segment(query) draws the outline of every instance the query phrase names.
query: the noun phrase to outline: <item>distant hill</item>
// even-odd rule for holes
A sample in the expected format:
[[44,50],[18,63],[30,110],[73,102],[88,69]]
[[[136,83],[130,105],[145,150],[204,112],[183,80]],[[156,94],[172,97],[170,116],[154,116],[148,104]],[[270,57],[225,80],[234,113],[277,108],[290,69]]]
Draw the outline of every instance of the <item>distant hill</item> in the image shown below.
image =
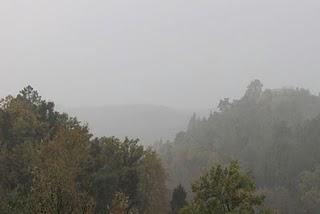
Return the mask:
[[186,129],[186,126],[193,112],[192,110],[179,110],[163,106],[149,105],[108,105],[100,107],[84,107],[63,109],[72,116],[76,115],[78,119],[89,124],[91,131],[97,136],[110,136],[139,138],[143,144],[152,144],[156,141],[161,139],[166,140],[172,140],[177,132]]

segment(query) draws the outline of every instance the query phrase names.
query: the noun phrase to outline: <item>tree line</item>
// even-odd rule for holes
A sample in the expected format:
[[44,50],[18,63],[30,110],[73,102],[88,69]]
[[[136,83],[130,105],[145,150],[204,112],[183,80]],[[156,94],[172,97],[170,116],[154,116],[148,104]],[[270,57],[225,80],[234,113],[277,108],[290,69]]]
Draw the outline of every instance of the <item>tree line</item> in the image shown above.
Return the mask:
[[199,118],[195,115],[191,118],[187,130],[179,133],[173,142],[159,142],[155,145],[164,163],[165,167],[169,169],[169,179],[168,185],[169,189],[174,189],[176,185],[181,183],[192,198],[192,190],[190,186],[215,164],[226,164],[233,160],[238,160],[242,168],[249,173],[257,185],[258,191],[266,195],[265,204],[277,213],[318,213],[320,206],[319,196],[320,192],[319,179],[320,173],[320,97],[312,94],[307,90],[299,88],[265,89],[259,80],[254,80],[249,85],[244,95],[239,100],[231,100],[227,98],[221,100],[213,112],[208,117]]
[[70,117],[66,114],[55,111],[53,102],[46,102],[32,87],[28,86],[21,91],[16,97],[9,96],[1,100],[0,107],[0,213],[55,213],[59,214],[78,213],[112,213],[116,214],[127,213],[166,213],[168,209],[167,189],[165,185],[166,173],[157,154],[152,150],[139,145],[138,140],[132,139],[121,140],[113,137],[94,138],[90,133],[87,125],[82,123],[75,118]]
[[178,214],[253,213],[316,213],[320,209],[319,194],[320,160],[318,155],[320,151],[320,97],[312,94],[306,89],[263,89],[262,83],[256,79],[248,87],[243,97],[238,100],[223,99],[207,118],[199,118],[193,114],[186,131],[177,134],[173,142],[159,142],[152,148],[147,148],[139,144],[139,139],[119,139],[115,137],[95,137],[91,134],[87,124],[83,124],[78,119],[56,111],[54,103],[45,100],[30,86],[23,89],[18,95],[5,97],[0,102],[0,213],[17,213],[26,214],[37,213],[138,214]]
[[[139,144],[138,139],[127,139],[121,140],[114,137],[107,137],[95,138],[90,132],[87,125],[63,113],[56,112],[54,103],[45,100],[29,85],[16,96],[8,96],[0,101],[0,213],[9,214],[15,213],[24,214],[44,213],[53,214],[109,214],[143,214],[208,213],[208,209],[213,211],[211,213],[221,212],[221,206],[226,208],[226,213],[233,210],[251,211],[262,203],[262,196],[256,196],[254,183],[244,175],[240,175],[240,167],[236,163],[223,171],[220,166],[209,174],[204,176],[200,182],[194,185],[195,191],[200,193],[204,187],[208,191],[208,195],[199,195],[190,204],[186,200],[186,193],[181,185],[172,195],[171,203],[169,205],[169,192],[166,185],[167,179],[167,173],[157,153],[150,148],[145,148]],[[225,202],[226,195],[217,197],[208,208],[204,202],[215,193],[217,187],[230,188],[229,193],[233,195]],[[220,177],[217,183],[212,176],[216,173]],[[205,186],[207,182],[212,182],[209,187]],[[232,186],[238,182],[238,186]],[[241,195],[235,194],[241,191]]]

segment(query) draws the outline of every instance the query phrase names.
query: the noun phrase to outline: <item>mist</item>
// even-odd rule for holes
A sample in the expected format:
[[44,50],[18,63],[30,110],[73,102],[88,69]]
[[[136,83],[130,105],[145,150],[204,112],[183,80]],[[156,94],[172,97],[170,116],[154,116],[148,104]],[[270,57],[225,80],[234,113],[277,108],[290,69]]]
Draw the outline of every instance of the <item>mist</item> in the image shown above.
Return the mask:
[[224,97],[239,97],[252,79],[261,79],[266,87],[273,88],[288,86],[310,88],[315,94],[320,91],[318,80],[320,76],[319,67],[320,36],[319,21],[320,1],[311,0],[306,2],[295,0],[274,0],[259,2],[251,0],[235,1],[182,1],[177,0],[151,1],[144,0],[134,1],[97,1],[93,2],[81,0],[53,1],[42,0],[22,1],[5,1],[0,2],[1,25],[0,44],[0,82],[1,86],[0,95],[14,94],[23,87],[30,84],[48,98],[65,107],[94,106],[101,106],[109,104],[146,104],[161,105],[178,108],[200,109],[207,108]]
[[54,0],[1,0],[0,8],[0,214],[62,213],[77,214],[244,214],[318,214],[320,209],[320,46],[320,1],[282,0],[259,1],[255,0],[158,0]]

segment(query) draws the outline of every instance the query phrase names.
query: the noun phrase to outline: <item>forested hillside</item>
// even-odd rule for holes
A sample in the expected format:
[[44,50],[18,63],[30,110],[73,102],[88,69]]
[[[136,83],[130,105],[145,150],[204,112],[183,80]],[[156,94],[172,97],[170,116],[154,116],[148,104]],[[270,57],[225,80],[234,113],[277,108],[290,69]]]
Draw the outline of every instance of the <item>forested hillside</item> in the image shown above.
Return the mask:
[[173,142],[159,142],[154,145],[157,152],[140,144],[138,140],[125,138],[123,141],[115,137],[96,137],[89,131],[88,126],[77,119],[56,111],[54,103],[46,101],[30,86],[26,87],[17,96],[8,96],[0,101],[0,213],[9,214],[13,213],[30,214],[36,213],[105,214],[221,214],[240,213],[250,214],[291,213],[296,214],[305,213],[316,214],[320,208],[320,97],[312,94],[306,89],[263,89],[262,83],[256,79],[248,87],[244,95],[238,100],[223,99],[207,118],[198,118],[194,113],[186,130],[177,134]]
[[312,94],[307,90],[299,88],[267,89],[263,90],[263,84],[256,79],[248,87],[243,97],[238,100],[222,99],[215,110],[208,117],[200,119],[195,114],[190,120],[187,131],[178,133],[174,142],[158,143],[156,147],[169,170],[169,177],[168,184],[171,189],[180,183],[190,192],[190,184],[214,164],[219,163],[225,164],[232,160],[239,160],[241,164],[253,177],[257,184],[260,191],[265,193],[267,204],[281,213],[318,213],[320,209],[320,180],[320,97]]
[[165,186],[166,174],[156,153],[139,145],[137,140],[126,139],[122,141],[114,137],[108,138],[104,137],[94,138],[86,126],[79,122],[76,118],[72,118],[65,114],[55,111],[54,103],[43,100],[38,93],[30,87],[25,88],[15,97],[9,96],[1,100],[0,107],[0,213],[7,214],[33,214],[37,213],[60,214],[110,213],[117,214],[149,213],[161,214],[166,213],[168,209],[167,191]]

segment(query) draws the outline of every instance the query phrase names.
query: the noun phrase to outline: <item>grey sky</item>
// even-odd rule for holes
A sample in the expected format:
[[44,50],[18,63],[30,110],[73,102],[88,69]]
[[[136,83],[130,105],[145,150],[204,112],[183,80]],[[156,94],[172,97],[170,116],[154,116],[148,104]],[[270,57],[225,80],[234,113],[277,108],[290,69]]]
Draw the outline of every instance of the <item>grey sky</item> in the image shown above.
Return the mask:
[[43,96],[65,106],[94,105],[132,103],[159,104],[177,107],[206,108],[215,104],[220,97],[240,97],[249,81],[255,78],[261,79],[266,87],[297,86],[309,88],[317,94],[320,89],[320,1],[315,0],[194,0],[62,0],[0,0],[0,96],[16,92],[24,86],[30,84],[40,91]]

